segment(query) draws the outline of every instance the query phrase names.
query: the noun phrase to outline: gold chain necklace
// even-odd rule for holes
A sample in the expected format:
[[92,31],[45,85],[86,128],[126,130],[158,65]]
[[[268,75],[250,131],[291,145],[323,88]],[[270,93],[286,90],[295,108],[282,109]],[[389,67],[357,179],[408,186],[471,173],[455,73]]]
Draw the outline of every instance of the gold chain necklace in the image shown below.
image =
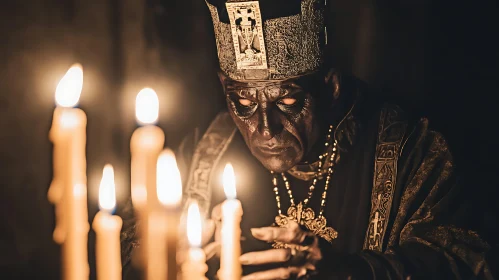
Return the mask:
[[[307,198],[302,202],[295,204],[294,198],[290,186],[289,182],[285,174],[281,172],[281,176],[284,182],[285,187],[290,199],[290,205],[285,216],[282,212],[278,184],[278,175],[271,171],[273,176],[272,181],[278,209],[278,214],[275,218],[275,224],[281,227],[285,227],[289,221],[294,221],[303,226],[318,236],[331,243],[338,236],[338,232],[331,227],[328,227],[326,219],[323,214],[326,202],[327,194],[331,177],[333,173],[337,155],[337,141],[334,139],[330,156],[328,150],[331,140],[331,134],[334,126],[330,125],[325,144],[326,152],[319,156],[319,160],[318,169],[315,173],[314,178],[310,186]],[[325,181],[324,191],[321,198],[321,204],[317,218],[313,209],[307,206],[312,196],[322,172],[322,167],[329,159],[329,164]],[[286,244],[276,241],[273,245],[274,248],[287,248]]]

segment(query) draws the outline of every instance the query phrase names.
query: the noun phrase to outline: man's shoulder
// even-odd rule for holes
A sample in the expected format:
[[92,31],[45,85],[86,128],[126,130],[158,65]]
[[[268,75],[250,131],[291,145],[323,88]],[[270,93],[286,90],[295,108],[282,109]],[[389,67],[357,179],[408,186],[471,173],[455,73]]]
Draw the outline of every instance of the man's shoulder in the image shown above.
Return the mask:
[[443,133],[436,127],[432,125],[430,118],[419,111],[399,105],[392,101],[385,101],[379,109],[380,113],[379,124],[379,130],[378,141],[393,142],[400,140],[400,155],[402,159],[406,159],[411,158],[417,161],[416,159],[432,155],[436,158],[445,159],[450,162],[453,162],[453,157],[447,140]]
[[211,137],[226,135],[235,129],[235,125],[230,117],[230,114],[224,110],[219,112],[213,117],[211,121],[204,125],[193,128],[183,139],[179,146],[179,150],[193,150],[199,143],[203,137],[207,134],[211,134],[210,138]]
[[385,102],[380,110],[385,113],[385,120],[391,121],[391,125],[385,127],[388,129],[394,129],[397,125],[406,127],[404,135],[404,142],[408,142],[412,138],[416,142],[428,145],[428,148],[438,146],[440,150],[447,150],[447,143],[446,138],[443,133],[438,130],[435,126],[433,126],[429,117],[419,111],[411,109],[408,109],[393,102]]
[[176,152],[180,166],[182,166],[184,170],[186,175],[192,163],[193,156],[197,153],[217,153],[221,149],[226,146],[226,143],[230,141],[234,134],[236,127],[227,111],[220,111],[207,125],[194,128],[193,130],[186,135],[180,144]]

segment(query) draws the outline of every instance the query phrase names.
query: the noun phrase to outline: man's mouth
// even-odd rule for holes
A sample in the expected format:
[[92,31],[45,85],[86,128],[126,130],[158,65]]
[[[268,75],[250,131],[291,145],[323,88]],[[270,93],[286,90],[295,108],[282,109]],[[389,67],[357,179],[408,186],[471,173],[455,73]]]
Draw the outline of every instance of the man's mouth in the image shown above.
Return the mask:
[[263,154],[270,155],[276,155],[283,154],[289,148],[288,146],[274,145],[271,146],[265,145],[261,146],[257,146],[257,149],[263,153]]

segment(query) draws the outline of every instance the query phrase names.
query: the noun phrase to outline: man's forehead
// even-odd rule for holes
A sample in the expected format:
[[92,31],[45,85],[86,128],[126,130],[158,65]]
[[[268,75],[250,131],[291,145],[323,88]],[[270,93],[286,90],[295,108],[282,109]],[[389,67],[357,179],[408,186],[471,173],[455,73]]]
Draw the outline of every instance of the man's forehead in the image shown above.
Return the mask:
[[309,74],[291,77],[286,79],[278,80],[234,80],[227,76],[222,73],[224,80],[225,84],[237,87],[263,87],[276,86],[287,85],[300,84],[318,76],[319,72],[314,72]]
[[279,86],[285,84],[293,84],[296,79],[287,79],[285,80],[262,81],[241,81],[231,80],[227,82],[233,86],[244,87],[260,87]]

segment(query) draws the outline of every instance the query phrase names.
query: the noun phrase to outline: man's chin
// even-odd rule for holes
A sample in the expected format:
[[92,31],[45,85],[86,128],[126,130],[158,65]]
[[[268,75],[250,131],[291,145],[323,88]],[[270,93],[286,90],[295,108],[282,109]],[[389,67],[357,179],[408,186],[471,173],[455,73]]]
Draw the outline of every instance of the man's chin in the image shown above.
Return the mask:
[[273,155],[271,156],[261,157],[257,157],[258,159],[266,169],[279,173],[285,172],[291,168],[296,164],[294,160],[288,159],[283,158],[282,155]]

